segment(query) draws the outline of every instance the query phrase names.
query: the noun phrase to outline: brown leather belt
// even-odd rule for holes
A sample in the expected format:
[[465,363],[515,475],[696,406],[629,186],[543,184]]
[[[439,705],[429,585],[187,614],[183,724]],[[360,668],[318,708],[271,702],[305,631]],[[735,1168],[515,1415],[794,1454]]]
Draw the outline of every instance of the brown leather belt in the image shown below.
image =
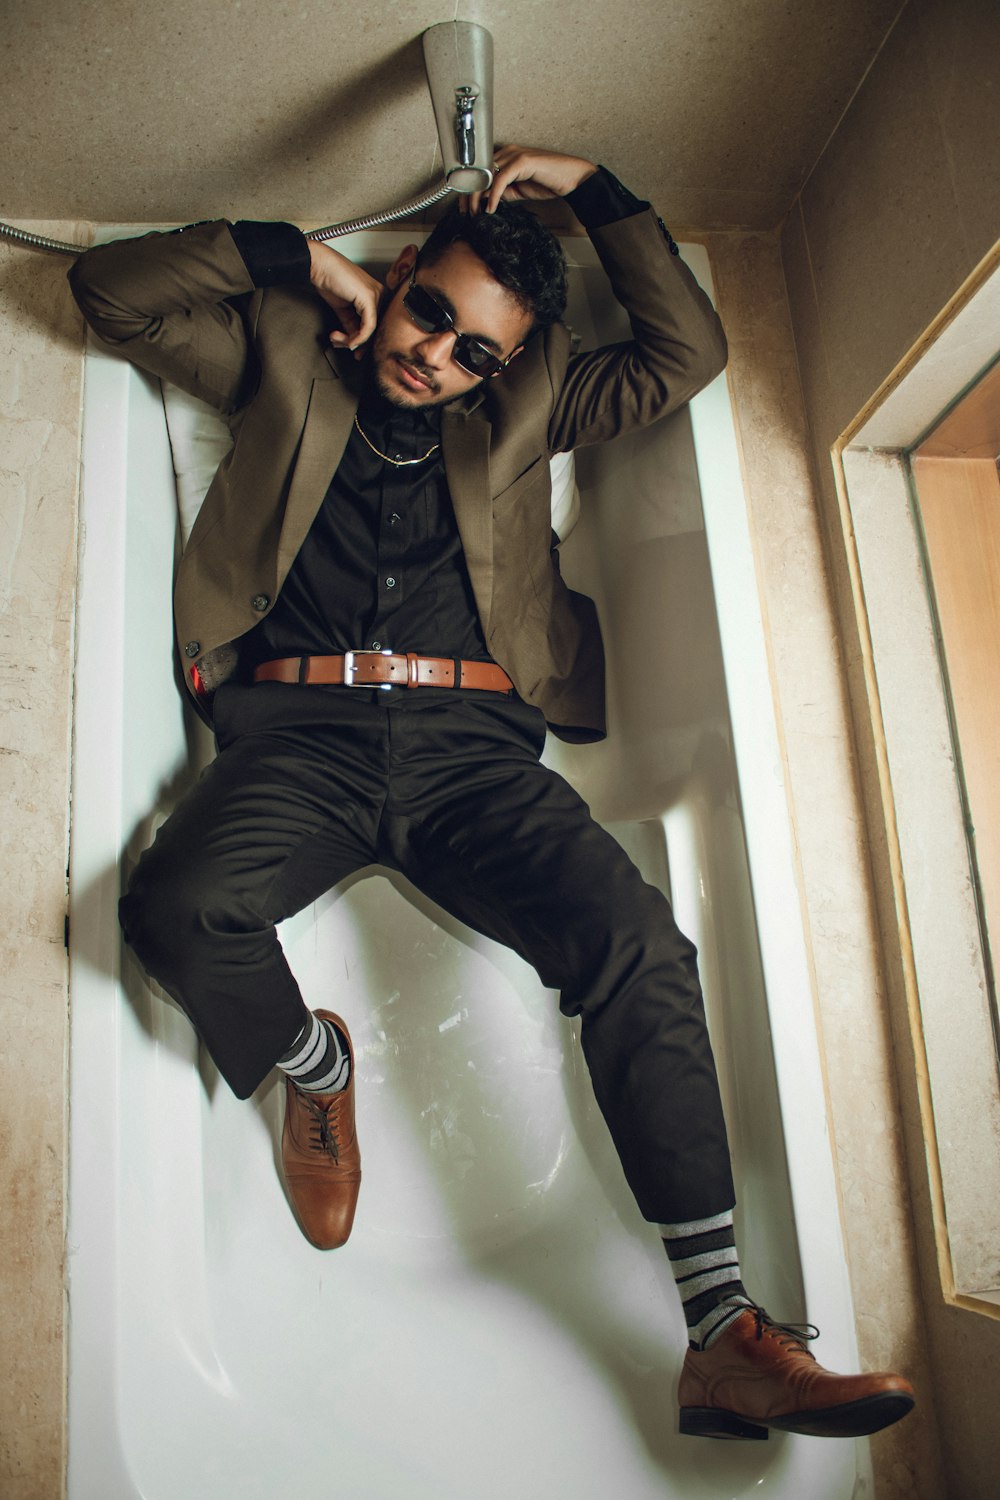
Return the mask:
[[294,657],[271,660],[258,665],[254,672],[254,682],[272,681],[305,685],[337,685],[351,687],[457,687],[504,693],[513,691],[513,682],[500,667],[491,663],[381,651],[355,650],[342,655]]

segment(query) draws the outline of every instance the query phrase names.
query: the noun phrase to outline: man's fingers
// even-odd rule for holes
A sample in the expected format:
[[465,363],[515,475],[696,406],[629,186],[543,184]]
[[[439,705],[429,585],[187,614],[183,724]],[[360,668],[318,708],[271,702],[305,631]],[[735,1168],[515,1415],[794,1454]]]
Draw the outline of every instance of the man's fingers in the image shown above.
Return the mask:
[[359,303],[355,302],[355,310],[357,315],[358,329],[357,336],[353,341],[351,347],[356,348],[367,341],[374,332],[376,327],[379,298],[378,293],[366,297]]
[[497,149],[495,156],[496,175],[490,189],[486,205],[486,212],[494,212],[500,201],[539,200],[564,196],[597,170],[595,164],[586,159],[541,149],[509,145]]
[[366,343],[375,331],[377,320],[378,297],[370,299],[360,300],[351,305],[339,300],[327,299],[334,309],[341,324],[341,328],[332,331],[329,336],[330,342],[338,346],[356,350]]
[[488,196],[486,211],[493,213],[501,200],[518,201],[527,198],[542,198],[552,196],[552,189],[537,179],[539,166],[543,163],[543,153],[515,145],[508,145],[497,149],[494,161],[496,171]]
[[493,213],[503,198],[517,199],[526,196],[516,185],[519,180],[528,179],[533,175],[531,159],[532,154],[519,146],[508,145],[496,148],[492,165],[494,173],[492,183],[488,189],[463,195],[459,205],[459,212],[474,214],[481,212]]
[[342,327],[330,334],[330,341],[339,346],[355,349],[367,341],[375,330],[379,304],[383,288],[380,282],[328,245],[312,241],[310,247],[312,286],[335,312]]
[[519,148],[507,146],[498,148],[494,157],[494,177],[486,198],[485,212],[493,213],[516,174],[516,160],[519,154]]
[[356,349],[368,341],[376,329],[380,293],[373,290],[358,294],[353,302],[331,291],[320,289],[324,298],[336,314],[341,327],[330,332],[330,341],[338,346]]

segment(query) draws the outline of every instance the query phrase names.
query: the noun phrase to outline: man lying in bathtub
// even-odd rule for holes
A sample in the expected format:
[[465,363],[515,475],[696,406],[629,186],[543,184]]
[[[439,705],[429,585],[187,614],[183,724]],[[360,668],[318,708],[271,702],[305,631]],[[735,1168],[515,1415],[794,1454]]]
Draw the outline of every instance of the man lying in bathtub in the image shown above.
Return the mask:
[[[360,1181],[351,1038],[339,1016],[306,1008],[274,928],[358,868],[377,863],[399,871],[451,914],[523,955],[582,1025],[582,1042],[596,1095],[643,1216],[660,1227],[691,1333],[680,1386],[681,1430],[708,1436],[765,1436],[767,1426],[846,1437],[878,1430],[911,1409],[911,1386],[892,1374],[843,1377],[821,1370],[797,1334],[774,1322],[744,1292],[732,1232],[734,1197],[726,1135],[692,945],[678,930],[665,897],[650,887],[565,781],[538,763],[547,725],[563,739],[596,740],[604,734],[603,654],[593,604],[562,584],[551,530],[549,457],[649,424],[684,404],[724,367],[727,346],[717,318],[657,216],[605,170],[583,159],[511,146],[499,151],[492,188],[442,219],[421,250],[405,248],[380,284],[333,249],[284,224],[213,222],[93,248],[70,271],[73,292],[94,330],[137,364],[207,401],[228,418],[235,440],[206,497],[178,571],[174,612],[186,684],[215,728],[219,755],[144,853],[120,908],[125,935],[144,965],[187,1012],[234,1093],[247,1098],[275,1066],[286,1075],[283,1173],[304,1234],[321,1249],[343,1245],[351,1230]],[[563,196],[589,233],[633,330],[631,342],[574,355],[564,324],[565,272],[559,245],[520,200]]]

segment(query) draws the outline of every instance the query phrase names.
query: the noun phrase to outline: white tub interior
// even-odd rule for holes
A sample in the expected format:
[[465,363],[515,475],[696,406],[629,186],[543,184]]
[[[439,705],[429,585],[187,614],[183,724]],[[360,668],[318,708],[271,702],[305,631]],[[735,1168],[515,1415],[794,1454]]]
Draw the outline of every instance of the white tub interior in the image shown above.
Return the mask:
[[[271,1500],[298,1492],[357,1500],[605,1500],[694,1500],[743,1495],[848,1500],[868,1465],[865,1444],[773,1435],[766,1444],[720,1444],[677,1435],[675,1390],[685,1337],[657,1233],[639,1219],[593,1099],[574,1030],[525,964],[441,914],[398,878],[365,873],[284,926],[282,938],[308,1001],[344,1012],[356,1039],[364,1183],[350,1244],[327,1255],[308,1246],[292,1220],[276,1171],[282,1095],[272,1082],[240,1104],[199,1054],[189,1026],[122,953],[114,910],[124,873],[193,773],[205,736],[186,722],[172,678],[169,592],[177,510],[159,388],[98,349],[87,360],[72,869],[72,1118],[70,1254],[70,1500]],[[734,1149],[747,1284],[776,1316],[819,1322],[824,1363],[850,1369],[856,1358],[785,801],[747,523],[724,377],[683,413],[650,431],[578,457],[584,516],[564,550],[564,572],[599,601],[608,645],[613,736],[604,745],[551,754],[675,905],[681,925],[697,942]],[[622,336],[621,316],[587,242],[572,241],[571,320],[586,342]],[[405,239],[388,231],[354,239],[347,252],[383,264]],[[703,285],[711,285],[703,251],[685,251]]]

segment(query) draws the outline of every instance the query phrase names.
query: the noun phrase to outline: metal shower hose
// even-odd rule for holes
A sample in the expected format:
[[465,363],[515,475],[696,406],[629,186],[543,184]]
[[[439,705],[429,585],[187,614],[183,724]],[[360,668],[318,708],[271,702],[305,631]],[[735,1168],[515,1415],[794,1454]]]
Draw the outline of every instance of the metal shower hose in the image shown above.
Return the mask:
[[[456,190],[445,183],[432,192],[413,199],[395,208],[344,221],[306,232],[306,239],[325,241],[348,234],[377,227],[425,209]],[[60,241],[31,233],[0,221],[0,238],[29,248],[53,253],[76,256],[90,247],[85,245]]]

